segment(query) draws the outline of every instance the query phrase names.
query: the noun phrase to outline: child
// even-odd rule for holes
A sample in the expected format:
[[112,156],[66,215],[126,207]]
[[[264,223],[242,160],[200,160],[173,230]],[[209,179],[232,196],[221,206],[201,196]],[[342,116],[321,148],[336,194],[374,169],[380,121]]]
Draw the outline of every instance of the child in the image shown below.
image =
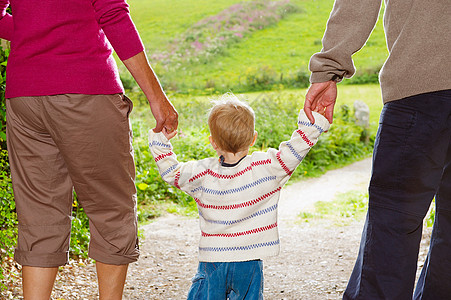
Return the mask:
[[156,134],[151,130],[149,136],[149,145],[162,177],[167,182],[191,195],[197,203],[198,208],[201,233],[199,245],[199,266],[188,295],[188,299],[263,299],[263,285],[262,258],[279,254],[279,240],[277,224],[277,208],[281,189],[297,166],[315,143],[322,132],[327,131],[330,125],[326,119],[318,113],[314,112],[315,124],[310,123],[303,110],[299,114],[298,125],[299,129],[294,132],[290,140],[280,144],[279,150],[270,149],[266,152],[258,152],[248,155],[249,149],[256,141],[257,133],[254,129],[254,112],[248,105],[240,101],[232,94],[225,94],[211,109],[208,121],[211,135],[208,139],[220,158],[208,158],[198,161],[178,162],[169,140],[177,133],[164,131]]

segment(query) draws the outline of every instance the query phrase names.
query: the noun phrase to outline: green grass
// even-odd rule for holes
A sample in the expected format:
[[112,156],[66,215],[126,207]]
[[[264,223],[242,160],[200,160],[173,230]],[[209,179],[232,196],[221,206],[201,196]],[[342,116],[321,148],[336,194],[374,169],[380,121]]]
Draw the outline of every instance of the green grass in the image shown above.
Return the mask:
[[130,10],[132,18],[149,53],[156,49],[160,50],[164,49],[171,40],[182,33],[189,27],[198,21],[206,17],[216,14],[230,6],[241,1],[233,0],[214,0],[216,1],[202,0],[191,1],[183,0],[129,0]]
[[[377,128],[380,114],[383,104],[379,85],[374,84],[362,85],[350,85],[338,84],[338,94],[336,106],[337,111],[339,106],[345,104],[352,107],[355,100],[360,100],[364,102],[369,106],[370,112],[370,124],[372,132],[375,132]],[[176,109],[183,112],[179,116],[179,129],[182,131],[193,124],[205,123],[208,110],[210,106],[210,100],[215,96],[181,95],[173,94],[169,96]],[[139,103],[135,108],[131,118],[138,120],[139,119],[144,121],[137,130],[144,132],[156,125],[152,116],[151,117],[147,101],[141,93],[134,93],[129,95],[133,101]],[[277,91],[255,92],[251,93],[239,94],[242,99],[252,102],[262,98],[278,95],[285,97],[289,94],[299,98],[299,103],[297,109],[302,108],[305,100],[305,95],[308,89],[284,89]]]
[[301,212],[298,216],[302,222],[310,222],[327,221],[331,222],[335,225],[348,225],[355,221],[361,221],[364,217],[366,213],[368,205],[368,193],[359,191],[352,191],[344,193],[340,193],[336,195],[334,200],[329,202],[323,201],[319,201],[314,204],[313,210]]
[[[290,0],[300,7],[300,12],[289,15],[276,25],[256,32],[226,50],[224,55],[220,55],[210,60],[208,64],[191,64],[173,74],[156,63],[151,62],[164,83],[172,86],[174,80],[182,92],[204,91],[205,87],[213,85],[222,92],[241,84],[245,84],[247,76],[266,72],[277,79],[295,77],[298,72],[307,72],[310,56],[321,49],[321,41],[330,12],[333,6],[334,0]],[[229,6],[241,1],[190,1],[172,0],[168,1],[130,0],[130,5],[133,19],[149,52],[157,50],[164,50],[172,39],[180,35],[188,28],[201,19],[218,13]],[[368,72],[373,73],[379,69],[387,55],[381,17],[366,46],[354,56],[357,74]],[[263,66],[266,71],[260,71]]]

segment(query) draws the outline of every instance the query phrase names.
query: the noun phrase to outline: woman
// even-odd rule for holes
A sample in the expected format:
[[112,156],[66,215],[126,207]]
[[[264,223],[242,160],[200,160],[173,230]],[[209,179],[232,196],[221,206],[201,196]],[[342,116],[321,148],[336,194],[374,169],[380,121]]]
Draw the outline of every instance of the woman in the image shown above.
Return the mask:
[[[19,225],[15,260],[23,266],[23,291],[25,299],[49,299],[58,268],[67,263],[69,245],[73,188],[90,220],[91,237],[89,254],[96,262],[100,299],[121,299],[128,265],[138,259],[135,175],[130,127],[128,117],[133,105],[125,96],[112,53],[114,49],[147,97],[156,122],[155,132],[167,128],[170,132],[177,128],[177,113],[163,91],[146,58],[143,45],[130,17],[127,3],[123,0],[50,0],[46,1],[0,0],[0,37],[11,41],[11,51],[8,62],[6,83],[7,113],[7,140]],[[6,9],[10,4],[13,16],[7,14]]]

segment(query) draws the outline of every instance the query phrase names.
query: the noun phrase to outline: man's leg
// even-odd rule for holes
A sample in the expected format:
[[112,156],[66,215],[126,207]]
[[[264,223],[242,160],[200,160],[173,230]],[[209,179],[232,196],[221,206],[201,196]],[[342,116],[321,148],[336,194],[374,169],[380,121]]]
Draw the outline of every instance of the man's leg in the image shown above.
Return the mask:
[[24,300],[49,300],[50,298],[56,276],[58,271],[58,267],[50,268],[43,268],[37,267],[23,266],[22,270],[23,286],[23,294]]
[[[436,196],[436,209],[434,226],[428,256],[423,267],[415,292],[414,299],[428,299],[432,300],[443,299],[448,299],[451,295],[451,272],[450,274],[451,266],[451,174],[451,143],[448,150],[447,165],[443,173],[441,183]],[[451,124],[448,126],[451,128]]]
[[412,295],[423,219],[440,183],[445,163],[450,136],[447,119],[451,109],[451,102],[437,99],[435,92],[411,97],[388,103],[383,109],[373,157],[373,169],[369,192],[369,207],[358,257],[346,290],[343,299],[411,299]]
[[99,300],[118,300],[122,299],[123,290],[125,283],[127,272],[128,264],[124,265],[115,265],[105,264],[100,262],[96,262],[96,267],[98,280],[99,290]]

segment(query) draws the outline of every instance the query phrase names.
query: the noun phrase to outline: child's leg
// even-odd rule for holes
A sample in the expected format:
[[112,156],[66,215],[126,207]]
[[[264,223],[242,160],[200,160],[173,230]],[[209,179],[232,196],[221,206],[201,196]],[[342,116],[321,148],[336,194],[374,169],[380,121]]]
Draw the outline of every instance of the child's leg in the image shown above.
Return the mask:
[[227,298],[226,291],[227,265],[230,263],[218,262],[199,262],[198,270],[196,274],[192,280],[192,284],[187,297],[188,300],[201,300],[205,299],[226,300]]
[[230,263],[228,272],[227,283],[227,295],[229,300],[263,300],[263,286],[264,282],[263,273],[263,262],[260,260],[254,260],[252,261],[238,262]]

